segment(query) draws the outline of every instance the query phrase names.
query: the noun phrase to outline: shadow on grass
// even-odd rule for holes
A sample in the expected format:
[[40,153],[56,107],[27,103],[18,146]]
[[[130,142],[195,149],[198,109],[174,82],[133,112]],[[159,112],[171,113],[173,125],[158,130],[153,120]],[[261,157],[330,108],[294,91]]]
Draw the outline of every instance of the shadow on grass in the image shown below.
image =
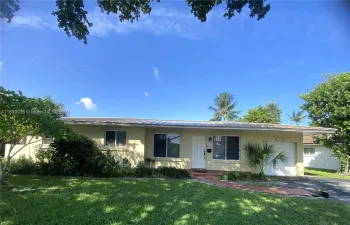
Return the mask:
[[10,185],[1,188],[1,198],[0,202],[2,221],[15,224],[163,224],[309,224],[346,224],[350,219],[350,210],[349,206],[338,202],[276,196],[234,190],[188,181],[164,180],[127,180],[79,178],[39,177],[29,176],[10,177]]

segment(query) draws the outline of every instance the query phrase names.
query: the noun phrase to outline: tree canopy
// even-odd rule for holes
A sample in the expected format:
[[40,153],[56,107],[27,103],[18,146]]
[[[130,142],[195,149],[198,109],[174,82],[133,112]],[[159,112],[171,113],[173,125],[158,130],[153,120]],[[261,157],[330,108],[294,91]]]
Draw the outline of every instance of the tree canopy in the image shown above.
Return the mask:
[[[87,35],[89,35],[89,29],[94,25],[88,19],[87,15],[88,13],[84,8],[84,0],[56,0],[57,9],[52,12],[52,15],[57,16],[58,27],[62,28],[69,37],[73,36],[87,44]],[[208,13],[216,6],[223,5],[225,9],[223,16],[228,19],[231,19],[237,13],[241,13],[243,7],[247,5],[250,10],[250,18],[257,17],[257,20],[264,18],[266,14],[270,9],[270,5],[265,3],[266,0],[241,0],[237,1],[231,0],[226,1],[218,0],[185,0],[187,4],[191,9],[191,13],[202,22],[206,22]],[[130,0],[132,1],[120,0],[115,1],[109,0],[96,0],[101,12],[108,14],[112,13],[118,15],[119,19],[121,22],[126,20],[132,22],[139,19],[142,14],[150,14],[152,10],[152,2],[160,2],[160,0]],[[20,8],[19,4],[19,0],[2,0],[0,3],[0,19],[6,18],[9,23]]]
[[[11,159],[26,146],[33,143],[41,141],[43,139],[36,139],[36,137],[57,137],[64,133],[66,129],[63,122],[60,118],[66,115],[66,111],[63,111],[63,106],[52,101],[49,97],[43,98],[30,98],[23,95],[21,91],[18,92],[7,90],[0,86],[0,148],[6,143],[10,144],[9,150],[5,156],[6,159],[3,167],[3,162],[0,158],[0,182],[2,179],[4,174],[9,165]],[[21,148],[17,149],[13,153],[14,146],[21,140],[29,136],[31,136]]]
[[279,105],[272,101],[273,102],[269,102],[266,106],[262,106],[260,105],[256,108],[250,109],[247,114],[243,116],[243,122],[262,123],[270,123],[277,124],[281,123],[281,117],[282,111],[279,106]]
[[332,149],[333,153],[339,157],[341,162],[341,169],[342,171],[346,170],[347,164],[347,159],[350,153],[350,72],[344,72],[342,73],[329,75],[326,79],[326,81],[316,86],[315,89],[307,93],[300,96],[304,103],[301,108],[307,111],[311,120],[310,125],[315,126],[328,127],[337,129],[334,135],[321,137],[321,142]]
[[221,120],[227,121],[231,121],[237,119],[238,119],[238,115],[240,112],[236,110],[235,109],[237,103],[235,100],[235,96],[227,92],[223,92],[214,98],[214,106],[210,106],[208,109],[213,112],[213,118],[209,120],[214,121],[223,121]]

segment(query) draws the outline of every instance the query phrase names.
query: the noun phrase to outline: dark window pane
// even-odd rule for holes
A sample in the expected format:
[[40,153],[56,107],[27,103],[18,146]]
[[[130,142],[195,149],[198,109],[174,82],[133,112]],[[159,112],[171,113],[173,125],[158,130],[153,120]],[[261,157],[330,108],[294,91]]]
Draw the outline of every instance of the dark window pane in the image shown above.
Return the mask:
[[114,131],[106,131],[106,135],[105,139],[106,138],[105,142],[106,146],[114,147],[115,145],[115,136],[116,132]]
[[120,146],[125,146],[126,144],[126,132],[122,131],[117,131],[117,145]]
[[154,157],[166,157],[166,134],[155,134],[154,137]]
[[213,147],[213,159],[225,159],[225,141],[226,137],[224,136],[214,136]]
[[168,134],[167,137],[167,157],[174,158],[179,158],[180,144],[180,135],[176,134]]
[[227,145],[226,143],[227,149],[227,159],[232,160],[239,160],[239,137],[233,137],[227,136]]

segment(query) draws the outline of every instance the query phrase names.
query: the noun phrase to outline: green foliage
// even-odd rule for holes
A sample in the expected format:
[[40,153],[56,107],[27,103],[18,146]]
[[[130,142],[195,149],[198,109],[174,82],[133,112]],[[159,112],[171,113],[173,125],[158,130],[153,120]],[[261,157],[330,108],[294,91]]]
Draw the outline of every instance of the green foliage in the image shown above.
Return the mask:
[[282,111],[279,106],[279,105],[272,101],[273,102],[269,102],[266,106],[260,106],[260,105],[256,108],[250,109],[247,114],[243,116],[243,122],[260,123],[268,123],[277,124],[281,123],[281,117]]
[[143,164],[139,164],[136,168],[130,168],[127,158],[119,161],[112,155],[111,151],[103,151],[98,150],[94,141],[83,135],[73,133],[69,133],[62,138],[54,140],[49,149],[38,149],[36,155],[41,174],[50,175],[56,175],[83,176],[106,177],[130,177],[153,178],[190,178],[190,174],[187,170],[181,169],[162,167],[156,169],[146,168]]
[[31,158],[27,158],[23,155],[18,158],[11,161],[9,168],[9,172],[11,173],[18,174],[38,174],[39,172],[39,168],[37,163]]
[[341,171],[345,172],[347,165],[347,159],[350,154],[350,79],[350,72],[343,72],[345,73],[334,74],[327,77],[326,81],[316,86],[315,89],[305,94],[300,95],[301,99],[305,101],[301,108],[307,112],[311,121],[310,125],[333,128],[337,129],[334,135],[328,136],[320,136],[320,142],[330,148],[333,152],[341,160]]
[[[56,0],[57,9],[52,12],[52,15],[57,16],[58,26],[65,31],[68,37],[75,36],[78,40],[82,40],[87,45],[87,35],[89,35],[89,30],[93,25],[88,19],[83,0],[77,0],[73,1],[69,0]],[[257,20],[264,18],[266,14],[270,9],[270,4],[264,5],[265,0],[226,1],[218,0],[206,1],[186,0],[187,5],[191,8],[191,13],[202,22],[207,21],[207,14],[212,10],[214,6],[225,4],[225,13],[222,15],[230,20],[236,13],[241,13],[244,6],[248,5],[250,12],[250,17],[252,18],[257,16]],[[150,14],[152,10],[151,3],[152,5],[153,0],[114,1],[104,0],[97,0],[98,5],[102,13],[110,14],[111,13],[116,14],[121,22],[125,20],[132,22],[139,19],[142,14]],[[20,9],[18,0],[6,0],[1,1],[0,14],[1,19],[6,18],[10,22],[16,12]],[[156,2],[160,2],[160,0],[155,0]]]
[[284,163],[288,160],[284,152],[277,153],[275,148],[274,145],[266,143],[261,144],[257,143],[249,143],[244,146],[244,149],[247,156],[249,166],[257,170],[259,174],[264,174],[264,170],[269,163],[273,163],[272,164],[274,168],[279,163]]
[[265,175],[262,173],[254,173],[250,175],[250,179],[254,181],[266,181],[267,179],[266,175]]
[[184,178],[191,178],[191,176],[187,170],[185,169],[179,169],[172,167],[160,167],[156,169],[159,174],[161,175],[158,175],[162,178],[173,178],[177,179]]
[[186,178],[187,179],[191,178],[191,177],[188,171],[184,169],[179,169],[172,167],[160,167],[155,169],[142,166],[138,166],[138,167],[131,169],[128,175],[131,176],[135,177],[154,178],[167,178],[178,179],[182,179]]
[[298,125],[302,122],[301,121],[307,116],[303,115],[303,111],[294,112],[296,111],[294,109],[291,115],[288,115],[287,113],[288,118],[289,116],[290,121],[295,122],[296,125]]
[[227,92],[223,92],[214,98],[214,106],[210,106],[208,109],[213,112],[213,118],[209,120],[214,121],[223,121],[221,120],[231,121],[239,118],[238,115],[240,112],[236,110],[234,110],[236,106],[237,102],[235,101],[235,97],[231,94]]
[[226,174],[221,174],[219,178],[221,179],[219,180],[239,181],[237,180],[241,181],[248,180],[250,176],[249,175],[249,174],[241,172],[235,171],[231,171],[233,172],[224,173]]
[[[50,97],[40,98],[30,98],[23,95],[21,91],[18,92],[7,90],[0,86],[0,141],[1,139],[0,147],[6,143],[10,144],[9,150],[6,156],[4,166],[1,160],[0,163],[0,182],[6,172],[7,172],[11,159],[25,147],[29,144],[31,144],[42,140],[40,139],[36,140],[35,137],[44,137],[48,136],[53,137],[60,137],[67,129],[60,117],[66,116],[66,113],[63,109],[63,105],[55,103]],[[27,137],[31,136],[23,146],[15,151],[13,150],[18,141]]]
[[44,172],[53,175],[86,175],[92,173],[101,173],[98,169],[102,170],[106,167],[110,165],[110,160],[107,156],[102,154],[97,147],[94,141],[89,138],[89,137],[71,132],[67,133],[67,134],[60,138],[55,139],[48,149],[44,148],[38,149],[36,155],[39,161],[39,163],[42,167]]

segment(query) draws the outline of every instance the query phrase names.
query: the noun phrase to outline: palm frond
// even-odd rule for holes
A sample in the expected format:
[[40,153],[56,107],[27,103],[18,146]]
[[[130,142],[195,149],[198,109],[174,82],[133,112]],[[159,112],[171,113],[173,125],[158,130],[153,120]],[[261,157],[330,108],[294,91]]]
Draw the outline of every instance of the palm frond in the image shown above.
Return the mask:
[[273,158],[272,163],[274,170],[278,164],[279,163],[286,163],[288,159],[288,158],[285,153],[284,151],[279,153]]
[[233,110],[236,106],[235,96],[227,92],[223,92],[214,98],[214,106],[211,106],[207,109],[214,112],[213,118],[210,120],[215,121],[219,121],[226,120],[231,121],[237,118],[238,118],[239,111]]

